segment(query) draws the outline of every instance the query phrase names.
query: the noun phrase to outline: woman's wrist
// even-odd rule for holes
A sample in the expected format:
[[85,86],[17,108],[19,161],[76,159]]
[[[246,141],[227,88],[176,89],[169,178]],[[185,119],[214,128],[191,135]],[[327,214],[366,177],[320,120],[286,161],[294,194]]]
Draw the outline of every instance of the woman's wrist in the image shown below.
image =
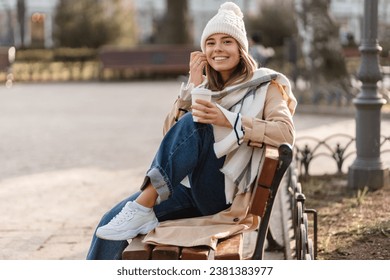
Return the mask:
[[199,77],[196,78],[191,75],[190,75],[189,79],[189,83],[191,83],[195,86],[194,87],[200,86],[198,85],[202,84],[203,80],[203,76]]

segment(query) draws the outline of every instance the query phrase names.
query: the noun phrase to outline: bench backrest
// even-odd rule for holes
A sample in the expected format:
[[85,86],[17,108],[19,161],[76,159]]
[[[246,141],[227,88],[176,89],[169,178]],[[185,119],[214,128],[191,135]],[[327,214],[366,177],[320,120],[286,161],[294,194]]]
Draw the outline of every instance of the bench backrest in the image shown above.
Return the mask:
[[104,49],[99,53],[99,57],[103,70],[104,68],[121,69],[129,69],[149,71],[174,71],[182,73],[187,73],[189,68],[190,53],[195,50],[194,48],[185,46],[155,46],[153,47],[148,47],[128,49]]
[[269,222],[275,198],[284,175],[292,160],[292,147],[287,144],[283,144],[278,148],[266,145],[265,148],[265,160],[253,191],[250,209],[250,213],[261,217],[261,221],[258,232],[254,253],[251,259],[263,259],[264,253],[264,245],[269,226]]

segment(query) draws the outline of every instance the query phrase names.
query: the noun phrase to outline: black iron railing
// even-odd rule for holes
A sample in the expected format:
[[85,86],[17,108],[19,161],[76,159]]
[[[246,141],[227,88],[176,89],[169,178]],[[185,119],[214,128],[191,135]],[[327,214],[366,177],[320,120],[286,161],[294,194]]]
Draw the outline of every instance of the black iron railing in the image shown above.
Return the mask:
[[[297,138],[294,150],[294,156],[297,166],[299,174],[305,178],[310,176],[310,167],[313,160],[323,156],[331,159],[335,162],[337,169],[336,174],[343,174],[343,170],[346,160],[352,156],[356,155],[355,138],[349,135],[338,133],[329,136],[322,140],[318,138],[310,136],[306,136]],[[389,143],[390,145],[390,137],[381,136],[380,143],[382,154],[390,152]],[[328,169],[322,172],[327,173]]]
[[[294,242],[285,245],[290,247],[285,250],[288,259],[307,260],[315,260],[317,257],[317,211],[314,209],[306,209],[305,204],[306,198],[302,191],[301,183],[298,180],[297,170],[293,163],[288,170],[287,175],[287,194],[289,198],[289,208],[291,212],[289,215],[291,224],[289,230],[291,234],[287,233],[290,237]],[[311,216],[309,221],[309,215]]]

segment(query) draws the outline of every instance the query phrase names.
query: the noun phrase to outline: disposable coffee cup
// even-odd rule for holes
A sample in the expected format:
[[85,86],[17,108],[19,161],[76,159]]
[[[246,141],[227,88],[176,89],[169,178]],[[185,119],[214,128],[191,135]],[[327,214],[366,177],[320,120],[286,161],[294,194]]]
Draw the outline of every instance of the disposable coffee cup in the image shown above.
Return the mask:
[[[212,93],[210,90],[203,88],[195,88],[191,91],[192,105],[194,105],[196,100],[199,99],[205,100],[210,102],[211,100]],[[195,116],[193,116],[193,119],[196,123],[198,120],[199,119]],[[194,112],[198,111],[193,109],[192,111]]]

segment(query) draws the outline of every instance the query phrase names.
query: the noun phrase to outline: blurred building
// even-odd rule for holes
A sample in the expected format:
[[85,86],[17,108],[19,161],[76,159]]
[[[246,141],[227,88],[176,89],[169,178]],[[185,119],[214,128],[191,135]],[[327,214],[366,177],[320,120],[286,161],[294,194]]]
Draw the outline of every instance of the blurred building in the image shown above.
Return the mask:
[[[353,40],[359,45],[362,35],[362,30],[364,10],[364,0],[331,0],[331,8],[330,6],[331,13],[336,21],[340,26],[340,38],[343,45],[348,45]],[[378,39],[387,39],[390,35],[388,30],[390,29],[390,0],[378,0],[378,20],[379,24],[378,29]]]
[[[31,46],[48,48],[53,46],[52,32],[55,9],[58,0],[24,0],[25,6],[24,16],[25,22],[23,31],[20,27],[18,19],[18,11],[17,6],[18,0],[0,0],[0,46],[6,46],[13,45],[20,46],[23,44],[27,47]],[[363,4],[364,0],[331,0],[331,13],[340,25],[340,37],[344,45],[352,38],[358,45],[361,37],[363,14]],[[123,0],[124,4],[134,7],[138,29],[138,43],[147,43],[152,41],[156,26],[159,22],[164,14],[166,6],[166,0]],[[213,16],[220,6],[226,0],[188,0],[188,5],[194,42],[199,42],[202,31],[208,20]],[[386,36],[390,36],[386,32],[390,23],[390,0],[379,0],[379,38]],[[242,11],[246,15],[256,16],[260,10],[261,4],[267,2],[274,2],[269,0],[232,0],[241,7]],[[95,0],[98,1],[111,1],[109,0]]]
[[18,18],[17,0],[0,0],[0,45],[12,45],[21,46],[23,42],[24,46],[47,47],[51,47],[53,44],[52,35],[53,17],[55,6],[58,0],[25,0],[24,13],[24,18],[25,22],[23,31],[21,31]]

